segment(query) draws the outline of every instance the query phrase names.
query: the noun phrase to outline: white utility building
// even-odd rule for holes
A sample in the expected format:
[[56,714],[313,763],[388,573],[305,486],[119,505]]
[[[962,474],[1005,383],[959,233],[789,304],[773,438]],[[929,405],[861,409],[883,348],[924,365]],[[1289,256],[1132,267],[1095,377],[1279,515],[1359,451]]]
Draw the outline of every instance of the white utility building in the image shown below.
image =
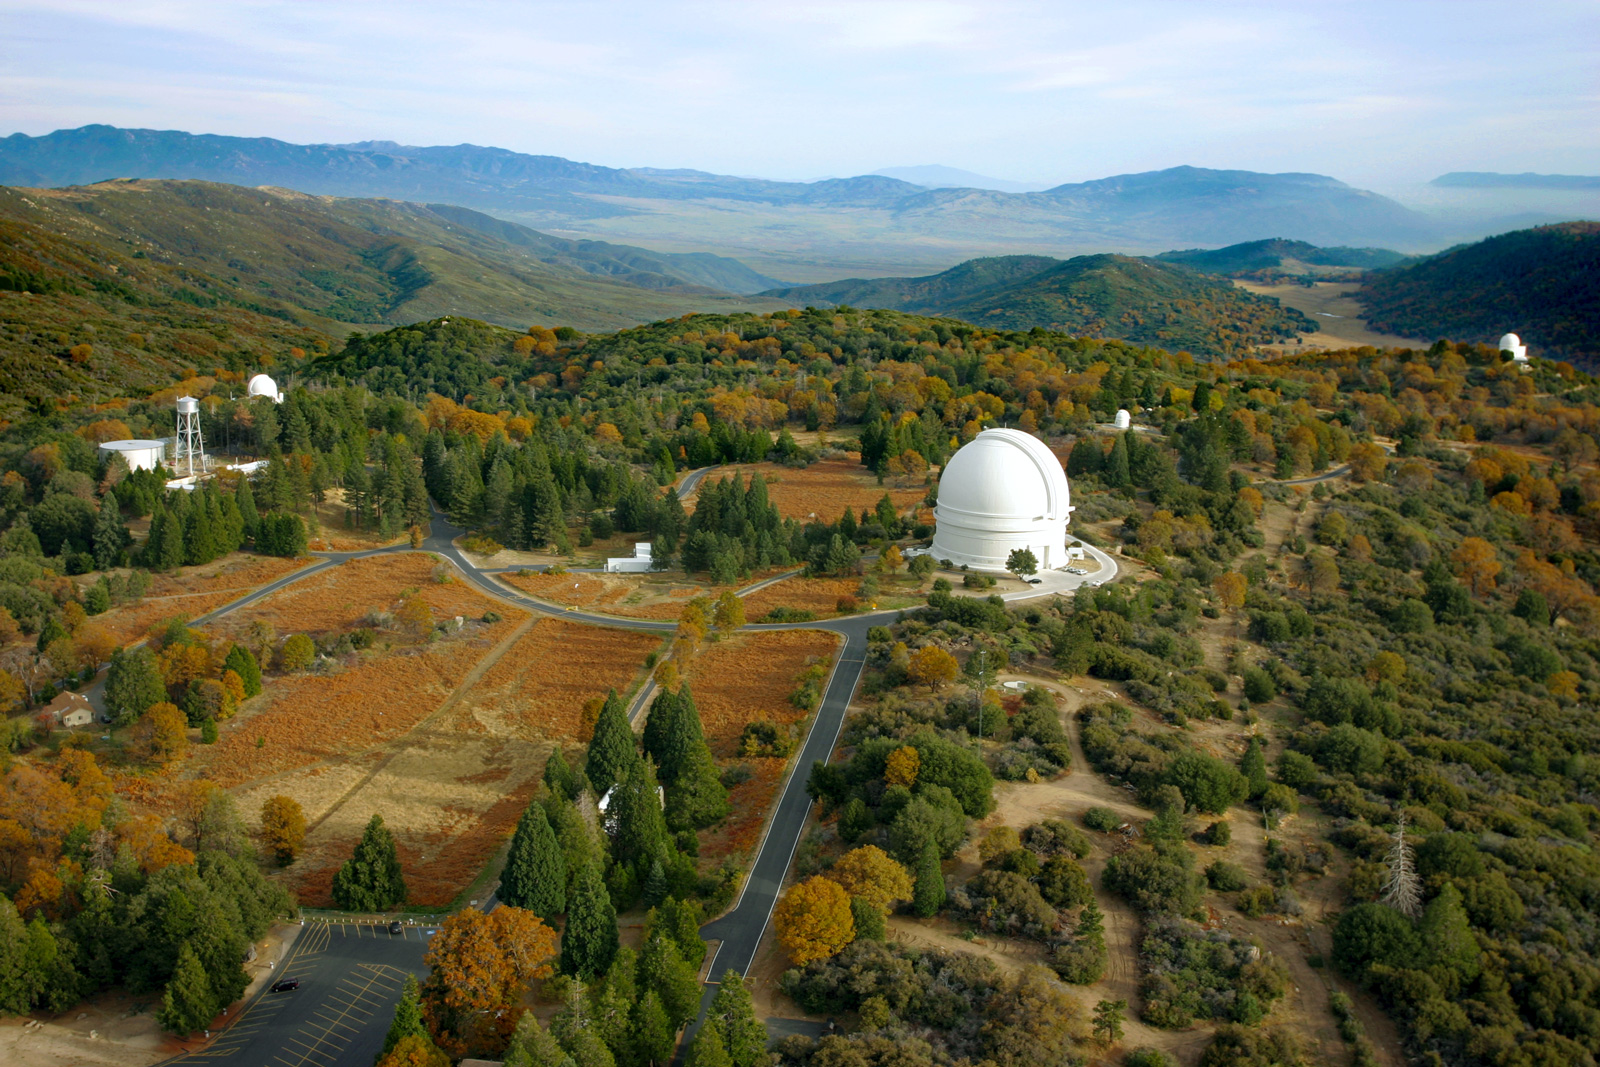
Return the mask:
[[165,441],[133,439],[102,442],[97,448],[102,460],[107,460],[114,455],[121,455],[130,470],[152,470],[164,461],[166,449]]
[[1114,427],[1118,430],[1128,430],[1131,426],[1131,413],[1126,409],[1119,409],[1116,413],[1114,419]]
[[613,573],[645,573],[651,571],[653,566],[651,541],[642,543],[635,543],[633,556],[624,557],[611,557],[607,559],[605,571]]
[[257,374],[250,379],[247,384],[247,394],[250,399],[264,397],[280,404],[283,400],[283,395],[272,378],[265,374]]
[[1528,363],[1527,347],[1522,344],[1518,335],[1514,333],[1508,333],[1500,338],[1498,347],[1501,352],[1510,354],[1513,360],[1520,363]]
[[1071,509],[1068,481],[1059,460],[1041,440],[1025,432],[1011,429],[987,429],[955,453],[944,467],[938,490],[935,537],[929,555],[977,570],[1002,571],[1012,550],[1024,548],[1032,550],[1041,571],[1067,566],[1066,529]]

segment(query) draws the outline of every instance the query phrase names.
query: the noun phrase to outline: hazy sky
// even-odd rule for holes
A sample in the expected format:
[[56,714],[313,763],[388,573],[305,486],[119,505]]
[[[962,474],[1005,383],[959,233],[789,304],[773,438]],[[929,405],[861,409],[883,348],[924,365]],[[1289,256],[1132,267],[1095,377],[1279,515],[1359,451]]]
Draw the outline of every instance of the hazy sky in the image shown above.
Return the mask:
[[316,142],[386,139],[419,145],[473,142],[615,166],[681,167],[782,178],[856,175],[888,166],[940,163],[1007,178],[1066,182],[1180,164],[1327,173],[1367,187],[1391,187],[1457,169],[1600,174],[1600,2],[1374,0],[950,2],[738,2],[554,3],[171,0],[0,0],[0,133],[39,133],[93,122]]

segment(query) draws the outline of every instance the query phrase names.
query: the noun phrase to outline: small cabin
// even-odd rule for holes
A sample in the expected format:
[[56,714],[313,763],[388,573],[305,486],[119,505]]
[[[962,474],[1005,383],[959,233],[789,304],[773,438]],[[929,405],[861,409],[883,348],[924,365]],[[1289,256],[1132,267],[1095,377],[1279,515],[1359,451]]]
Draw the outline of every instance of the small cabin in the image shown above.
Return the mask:
[[612,557],[607,559],[605,571],[609,573],[640,573],[649,572],[653,567],[652,542],[635,543],[633,555],[626,557]]
[[48,716],[48,721],[51,725],[71,729],[89,726],[94,722],[95,716],[91,705],[82,694],[70,691],[66,691],[57,696],[43,711],[41,718]]

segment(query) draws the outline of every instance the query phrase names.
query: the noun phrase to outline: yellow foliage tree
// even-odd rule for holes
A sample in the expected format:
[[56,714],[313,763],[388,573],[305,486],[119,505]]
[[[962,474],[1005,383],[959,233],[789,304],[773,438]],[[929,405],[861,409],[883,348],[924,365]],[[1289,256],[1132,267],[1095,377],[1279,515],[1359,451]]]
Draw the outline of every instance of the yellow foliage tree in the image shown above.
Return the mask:
[[479,1016],[496,1012],[509,1021],[532,983],[550,977],[558,947],[557,934],[531,911],[504,905],[487,914],[475,908],[465,909],[447,918],[430,941],[425,960],[432,972],[422,991],[423,1014],[440,1047],[455,1055],[464,1055],[478,1028]]
[[803,966],[813,961],[828,958],[836,954],[852,941],[855,935],[855,926],[850,907],[850,896],[838,882],[819,875],[794,885],[778,903],[774,918],[777,937],[796,965]]
[[930,645],[917,650],[910,655],[907,667],[908,678],[915,683],[933,688],[939,688],[954,681],[959,672],[959,665],[951,654],[936,646]]
[[904,562],[902,554],[897,546],[891,545],[882,552],[879,561],[879,568],[883,573],[892,574],[898,571]]
[[895,901],[912,899],[913,881],[906,868],[877,847],[869,845],[857,848],[846,854],[826,872],[826,876],[839,884],[850,896],[859,898],[885,912]]
[[1475,595],[1482,596],[1493,590],[1496,585],[1496,579],[1502,569],[1495,547],[1486,540],[1478,537],[1468,537],[1450,554],[1458,576],[1465,581]]
[[181,710],[169,702],[161,702],[151,706],[131,730],[132,749],[146,760],[164,763],[183,758],[188,753],[187,719]]
[[745,622],[745,614],[743,600],[730,590],[722,594],[716,602],[713,614],[713,621],[718,630],[723,633],[729,633],[742,627]]
[[261,834],[264,843],[282,865],[292,862],[303,845],[306,831],[306,821],[301,805],[290,796],[276,795],[263,802],[261,821]]
[[895,750],[887,756],[885,775],[886,784],[893,786],[897,785],[909,788],[915,785],[920,771],[920,754],[914,746],[906,745]]
[[1245,575],[1231,571],[1218,575],[1213,582],[1213,586],[1222,607],[1229,612],[1236,612],[1243,607],[1248,583]]

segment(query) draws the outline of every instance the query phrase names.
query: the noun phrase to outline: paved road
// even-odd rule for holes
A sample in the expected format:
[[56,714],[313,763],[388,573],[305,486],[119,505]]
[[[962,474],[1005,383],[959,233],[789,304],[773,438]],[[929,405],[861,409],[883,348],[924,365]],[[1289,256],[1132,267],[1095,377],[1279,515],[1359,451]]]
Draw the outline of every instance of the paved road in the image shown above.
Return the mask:
[[165,1066],[207,1064],[250,1067],[362,1067],[375,1061],[391,1022],[407,973],[425,977],[424,954],[431,927],[406,927],[400,935],[390,935],[383,925],[308,923],[274,976],[301,979],[298,990],[273,994],[267,984],[242,1010],[234,1023],[205,1048],[167,1060]]

